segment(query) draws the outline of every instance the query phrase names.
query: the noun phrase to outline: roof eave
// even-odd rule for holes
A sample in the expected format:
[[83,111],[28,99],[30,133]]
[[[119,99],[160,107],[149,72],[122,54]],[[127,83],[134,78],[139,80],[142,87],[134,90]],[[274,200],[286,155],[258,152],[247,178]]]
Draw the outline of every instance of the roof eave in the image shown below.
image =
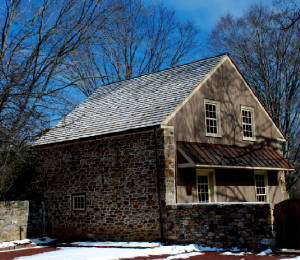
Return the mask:
[[51,146],[55,146],[71,144],[75,143],[92,141],[103,138],[114,136],[132,134],[130,133],[135,133],[149,130],[160,126],[159,124],[155,124],[153,125],[147,126],[145,127],[135,128],[122,131],[109,133],[105,134],[92,136],[81,138],[66,140],[62,140],[58,142],[53,142],[38,144],[33,143],[32,146],[33,147],[42,148]]
[[230,169],[240,169],[259,170],[265,170],[284,171],[293,171],[296,169],[292,168],[282,168],[266,167],[262,167],[244,166],[239,166],[221,165],[208,165],[202,164],[188,163],[178,164],[179,169],[180,168],[209,168]]

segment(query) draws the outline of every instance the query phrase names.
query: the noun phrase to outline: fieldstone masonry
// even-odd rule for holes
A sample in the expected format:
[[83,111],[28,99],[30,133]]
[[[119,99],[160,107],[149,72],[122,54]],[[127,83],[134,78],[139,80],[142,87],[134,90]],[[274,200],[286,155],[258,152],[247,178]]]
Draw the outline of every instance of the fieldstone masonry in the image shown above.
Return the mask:
[[[39,164],[36,171],[40,173],[38,185],[45,203],[46,217],[46,226],[49,235],[64,238],[78,239],[123,240],[147,240],[156,241],[161,239],[160,211],[157,188],[157,165],[155,147],[155,131],[153,129],[141,132],[103,138],[96,140],[38,148],[37,153]],[[72,194],[86,194],[86,210],[72,210]]]
[[0,201],[0,242],[5,241],[9,241],[23,239],[29,237],[41,237],[43,228],[42,217],[42,210],[41,203],[34,201]]
[[[209,204],[176,204],[175,172],[176,166],[176,143],[174,139],[174,129],[169,126],[137,132],[68,144],[58,144],[50,146],[37,147],[37,163],[38,180],[37,184],[45,204],[45,220],[47,235],[67,239],[84,239],[134,241],[140,240],[149,241],[162,241],[188,243],[199,243],[203,245],[229,248],[234,246],[251,249],[256,248],[262,238],[272,238],[271,217],[270,204]],[[86,199],[86,208],[82,210],[72,210],[72,198],[73,194],[84,194]]]
[[171,206],[167,206],[167,226],[166,237],[169,242],[194,243],[198,243],[202,245],[221,248],[229,248],[236,247],[246,249],[258,249],[262,246],[261,241],[266,238],[268,239],[272,238],[271,211],[270,204],[246,204],[238,203],[236,204],[179,204]]

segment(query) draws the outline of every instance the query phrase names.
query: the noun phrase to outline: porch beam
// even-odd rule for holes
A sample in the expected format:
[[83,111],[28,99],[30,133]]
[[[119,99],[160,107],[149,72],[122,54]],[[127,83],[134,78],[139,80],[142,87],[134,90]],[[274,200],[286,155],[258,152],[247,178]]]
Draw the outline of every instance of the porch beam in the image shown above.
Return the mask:
[[242,166],[234,166],[216,165],[203,165],[192,163],[181,163],[183,164],[178,164],[178,168],[221,168],[230,169],[228,168],[235,169],[245,169],[262,170],[267,170],[284,171],[293,171],[294,169],[281,168],[263,167]]

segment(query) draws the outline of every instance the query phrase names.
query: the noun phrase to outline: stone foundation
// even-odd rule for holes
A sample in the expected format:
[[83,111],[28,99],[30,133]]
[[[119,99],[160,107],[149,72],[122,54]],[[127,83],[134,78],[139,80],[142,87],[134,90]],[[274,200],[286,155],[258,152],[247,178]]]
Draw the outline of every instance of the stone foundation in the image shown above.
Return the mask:
[[167,241],[171,242],[192,243],[197,243],[202,245],[221,248],[229,248],[236,247],[246,249],[258,249],[262,247],[261,240],[265,238],[272,238],[271,211],[270,204],[189,204],[178,204],[171,206],[167,206],[165,218],[165,232]]

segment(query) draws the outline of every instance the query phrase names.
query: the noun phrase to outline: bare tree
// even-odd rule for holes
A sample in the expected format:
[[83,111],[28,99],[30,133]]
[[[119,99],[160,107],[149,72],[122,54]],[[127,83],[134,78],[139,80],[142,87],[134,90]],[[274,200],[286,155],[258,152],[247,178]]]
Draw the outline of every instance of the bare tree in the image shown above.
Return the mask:
[[72,72],[69,77],[69,82],[80,89],[88,97],[95,89],[101,85],[129,78],[143,74],[157,71],[163,68],[173,66],[177,64],[191,59],[195,59],[199,53],[200,46],[199,42],[199,32],[191,22],[178,22],[173,11],[158,3],[145,3],[141,0],[117,0],[111,1],[112,5],[123,5],[123,8],[116,12],[110,21],[105,24],[90,41],[88,45],[83,46],[81,51],[72,56],[72,64],[70,68]]
[[296,0],[274,0],[274,5],[282,10],[285,10],[284,15],[285,13],[285,15],[281,17],[282,22],[281,23],[281,29],[284,30],[288,30],[293,27],[298,23],[300,22],[300,2]]
[[[232,56],[236,59],[250,84],[271,113],[276,122],[280,125],[288,141],[284,149],[285,154],[295,165],[299,165],[300,114],[300,80],[299,76],[300,70],[300,43],[299,39],[300,25],[296,23],[287,30],[281,30],[282,27],[283,17],[289,17],[286,10],[278,11],[278,8],[271,9],[260,6],[252,6],[242,17],[234,18],[229,14],[221,18],[216,26],[211,33],[209,43],[213,51],[229,51]],[[295,174],[299,177],[299,168]]]
[[[12,156],[22,157],[17,154],[23,150],[23,145],[32,139],[38,129],[49,125],[49,121],[55,117],[61,109],[65,112],[68,105],[67,100],[63,94],[67,85],[63,82],[62,78],[66,71],[70,56],[78,50],[81,46],[87,42],[115,10],[103,1],[87,0],[65,0],[61,1],[53,0],[30,1],[20,0],[0,0],[0,150],[0,185],[8,185],[9,176],[4,176],[9,173],[9,163],[14,161]],[[4,188],[0,186],[0,193]]]

